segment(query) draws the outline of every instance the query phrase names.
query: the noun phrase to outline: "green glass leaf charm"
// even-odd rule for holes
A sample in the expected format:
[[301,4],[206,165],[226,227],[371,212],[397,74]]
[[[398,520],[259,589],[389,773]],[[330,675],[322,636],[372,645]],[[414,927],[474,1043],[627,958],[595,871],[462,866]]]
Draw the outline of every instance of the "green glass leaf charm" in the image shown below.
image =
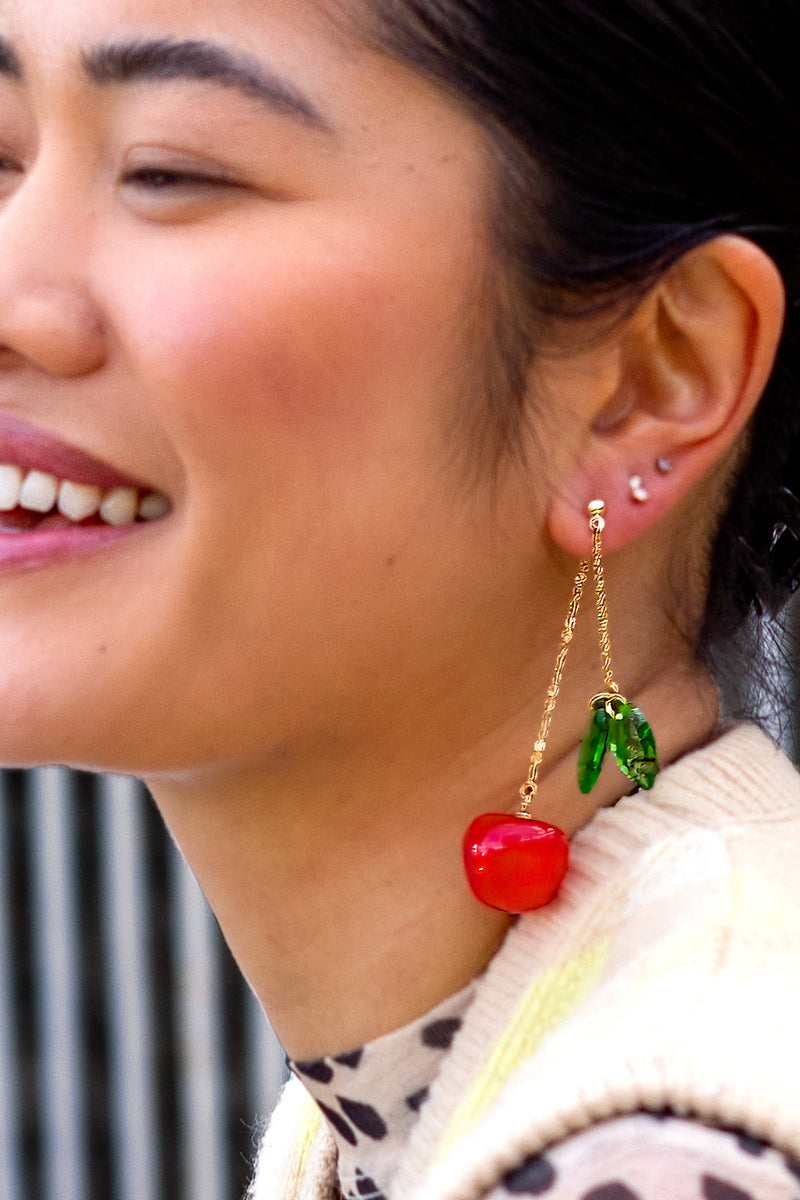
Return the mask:
[[652,730],[643,713],[626,701],[614,702],[614,715],[608,733],[608,744],[615,757],[621,771],[643,789],[651,789],[659,769],[655,741]]
[[604,705],[593,710],[589,725],[580,747],[577,774],[579,788],[582,793],[587,794],[592,790],[599,776],[609,737],[609,728],[612,723],[611,718]]

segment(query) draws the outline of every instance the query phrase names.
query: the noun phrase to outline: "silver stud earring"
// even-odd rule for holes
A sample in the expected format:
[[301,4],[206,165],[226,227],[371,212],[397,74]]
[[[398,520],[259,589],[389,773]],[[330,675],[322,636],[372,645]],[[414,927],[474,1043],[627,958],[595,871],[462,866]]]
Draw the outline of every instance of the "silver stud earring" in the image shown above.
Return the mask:
[[671,460],[665,457],[660,457],[655,461],[655,466],[658,473],[662,475],[668,475],[672,470],[672,464]]
[[631,499],[636,503],[643,504],[647,502],[650,498],[650,492],[644,487],[641,476],[635,475],[629,479],[629,487]]

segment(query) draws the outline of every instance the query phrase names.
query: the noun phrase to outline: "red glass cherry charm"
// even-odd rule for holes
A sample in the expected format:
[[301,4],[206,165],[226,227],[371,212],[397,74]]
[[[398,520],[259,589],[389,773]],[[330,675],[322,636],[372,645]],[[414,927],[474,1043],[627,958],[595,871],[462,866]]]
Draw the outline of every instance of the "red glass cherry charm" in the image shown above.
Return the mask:
[[478,900],[489,907],[510,913],[530,911],[548,904],[556,895],[566,873],[569,856],[569,843],[565,834],[555,826],[529,818],[500,813],[484,813],[473,820],[466,832],[463,847],[465,870],[470,887]]

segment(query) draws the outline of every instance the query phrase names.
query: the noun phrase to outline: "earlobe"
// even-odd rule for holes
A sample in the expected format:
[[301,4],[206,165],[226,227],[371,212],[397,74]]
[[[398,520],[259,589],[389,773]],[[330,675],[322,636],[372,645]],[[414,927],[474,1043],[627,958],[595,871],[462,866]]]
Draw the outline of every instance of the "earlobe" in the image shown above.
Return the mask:
[[755,244],[734,234],[717,237],[688,253],[664,275],[612,337],[617,343],[618,374],[613,390],[596,409],[585,409],[589,427],[577,460],[551,500],[548,529],[556,545],[573,555],[584,555],[588,548],[585,520],[586,504],[596,496],[605,499],[608,513],[606,547],[609,552],[632,541],[679,503],[690,487],[725,458],[737,442],[757,406],[772,369],[783,326],[785,299],[782,277],[768,255]]

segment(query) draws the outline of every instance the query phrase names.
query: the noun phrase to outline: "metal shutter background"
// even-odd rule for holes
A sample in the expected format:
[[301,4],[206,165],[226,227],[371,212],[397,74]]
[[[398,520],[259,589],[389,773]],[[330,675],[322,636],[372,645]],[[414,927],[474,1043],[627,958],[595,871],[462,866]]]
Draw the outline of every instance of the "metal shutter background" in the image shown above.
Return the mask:
[[260,1132],[285,1075],[283,1054],[237,970],[195,882],[166,833],[154,806],[137,783],[121,777],[94,777],[53,767],[30,772],[4,772],[0,778],[0,1200],[235,1200],[243,1194]]

